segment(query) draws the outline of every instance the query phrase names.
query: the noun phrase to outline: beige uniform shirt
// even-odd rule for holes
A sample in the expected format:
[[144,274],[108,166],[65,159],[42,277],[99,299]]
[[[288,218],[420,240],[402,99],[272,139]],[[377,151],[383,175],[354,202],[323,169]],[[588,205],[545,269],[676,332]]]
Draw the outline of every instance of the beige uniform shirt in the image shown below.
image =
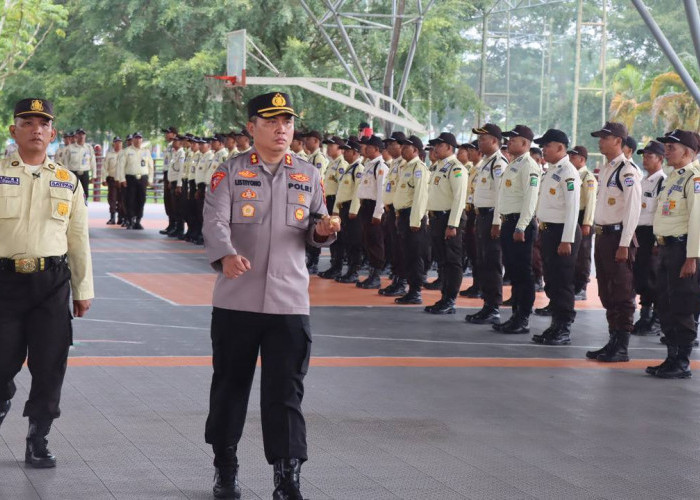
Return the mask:
[[210,172],[211,166],[214,161],[215,157],[215,151],[210,150],[205,153],[201,154],[199,161],[196,167],[195,176],[195,182],[197,185],[202,184],[208,184],[211,178],[211,174],[213,174],[213,171]]
[[660,194],[666,178],[666,175],[662,169],[641,180],[642,194],[642,202],[638,226],[652,226],[657,208],[659,194]]
[[197,184],[197,170],[199,166],[201,160],[204,154],[200,151],[196,151],[198,152],[193,153],[189,166],[188,176],[188,180],[193,181]]
[[407,163],[404,161],[400,168],[397,179],[397,185],[393,200],[393,204],[396,210],[405,210],[410,208],[410,227],[420,227],[422,220],[426,213],[429,194],[429,184],[431,176],[430,172],[426,165],[417,157]]
[[327,166],[329,162],[328,158],[324,155],[320,148],[314,152],[310,154],[308,158],[308,162],[318,169],[322,179],[324,178]]
[[132,175],[140,178],[147,175],[149,183],[153,184],[154,166],[150,150],[151,149],[142,147],[138,149],[133,145],[126,148],[120,164],[119,162],[117,177],[120,182],[126,182],[126,175]]
[[432,174],[430,179],[428,200],[427,207],[428,211],[450,211],[450,215],[448,221],[448,226],[455,227],[459,226],[461,217],[465,206],[467,190],[467,176],[463,166],[457,159],[455,155],[453,155],[437,162],[436,168]]
[[183,183],[187,183],[189,178],[190,164],[191,164],[194,153],[191,149],[185,149],[185,154],[182,173],[180,178]]
[[399,172],[401,168],[406,162],[400,157],[392,159],[387,165],[388,171],[385,180],[385,189],[383,197],[383,201],[386,206],[392,205],[394,201],[399,179]]
[[181,184],[182,177],[183,173],[186,153],[183,147],[177,150],[173,150],[170,166],[168,179],[170,183],[175,182],[176,186]]
[[483,158],[476,174],[475,185],[474,199],[473,203],[476,208],[494,208],[496,205],[497,194],[501,177],[506,168],[508,163],[505,157],[498,150],[490,156]]
[[297,153],[296,153],[292,151],[291,153],[295,155],[299,158],[303,160],[308,162],[309,155],[307,155],[305,151],[302,148],[302,150]]
[[578,169],[581,181],[581,190],[579,211],[583,211],[582,225],[592,226],[594,222],[594,217],[596,202],[596,198],[598,183],[594,174],[584,166]]
[[338,190],[339,183],[338,180],[348,167],[348,165],[341,153],[337,158],[331,160],[326,169],[324,183],[325,192],[326,196],[335,196]]
[[653,223],[654,234],[661,236],[679,236],[687,234],[686,253],[686,258],[700,258],[700,168],[691,163],[684,168],[672,171],[666,180],[659,196],[657,208]]
[[64,161],[63,156],[67,147],[65,144],[61,144],[54,155],[54,162],[57,163],[63,164]]
[[44,161],[37,178],[25,165],[17,152],[0,160],[0,244],[0,257],[12,259],[68,255],[68,262],[71,272],[71,286],[74,300],[87,300],[94,298],[93,278],[88,229],[88,212],[82,187],[73,173],[58,166],[47,157]]
[[164,173],[169,172],[169,167],[172,160],[172,154],[174,149],[171,140],[167,145],[164,151],[163,158],[163,171]]
[[493,219],[493,225],[501,225],[500,215],[519,213],[520,215],[516,228],[524,231],[534,216],[537,205],[541,170],[535,161],[531,158],[530,153],[527,152],[512,161],[502,175],[499,189],[497,193],[497,201]]
[[357,187],[364,171],[364,167],[359,160],[348,167],[344,173],[340,174],[338,181],[339,184],[333,213],[338,214],[340,210],[340,204],[351,200],[350,210],[353,214],[359,211],[360,202],[356,195]]
[[629,247],[638,223],[641,201],[641,174],[638,169],[621,154],[602,168],[599,174],[599,188],[595,212],[595,224],[602,225],[622,224],[623,228],[620,243],[620,247]]
[[96,162],[93,149],[88,143],[81,145],[74,143],[66,148],[65,152],[62,156],[64,166],[69,170],[76,173],[81,174],[88,170],[94,177],[96,170]]
[[474,196],[476,185],[476,181],[477,175],[484,161],[479,161],[476,165],[472,165],[469,170],[468,176],[468,180],[467,205],[467,211],[474,209]]
[[[383,196],[385,179],[388,169],[381,156],[377,157],[366,164],[363,172],[358,174],[359,182],[357,189],[356,195],[359,200],[374,200],[376,202],[373,214],[373,218],[380,219],[384,211],[384,205]],[[358,213],[351,210],[351,213]]]
[[111,149],[105,156],[103,162],[103,173],[104,178],[111,177],[116,179],[119,154]]
[[538,204],[536,215],[541,222],[548,223],[564,223],[561,242],[568,243],[574,242],[578,220],[580,201],[581,178],[576,169],[569,160],[569,156],[567,155],[554,165],[549,165],[542,177]]

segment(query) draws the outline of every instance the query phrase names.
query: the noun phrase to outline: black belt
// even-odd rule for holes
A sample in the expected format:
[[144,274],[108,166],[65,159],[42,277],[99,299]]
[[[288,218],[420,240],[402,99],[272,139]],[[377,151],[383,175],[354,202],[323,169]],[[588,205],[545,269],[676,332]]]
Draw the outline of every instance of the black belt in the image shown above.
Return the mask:
[[38,272],[54,268],[57,268],[67,264],[67,255],[57,256],[35,258],[24,258],[20,259],[0,258],[0,272],[13,272],[26,274]]
[[501,221],[504,222],[517,222],[520,218],[520,214],[518,213],[513,213],[509,214],[501,214]]
[[622,232],[623,227],[621,223],[617,224],[605,225],[594,225],[595,235],[608,234],[614,234]]
[[487,214],[489,213],[493,213],[495,209],[494,207],[477,207],[476,210],[477,215]]
[[544,222],[540,222],[539,225],[539,230],[543,231],[556,229],[564,227],[564,223],[556,223]]
[[394,210],[396,215],[399,216],[403,215],[402,214],[406,215],[410,215],[411,209],[411,207],[407,207],[407,208],[400,209],[396,209]]
[[432,217],[443,216],[449,215],[450,213],[449,209],[448,211],[429,211],[429,215]]
[[372,199],[360,199],[361,204],[369,204],[371,202],[376,204],[376,200]]
[[676,244],[685,244],[687,241],[687,233],[686,235],[674,236],[661,236],[657,235],[656,237],[657,243],[661,246],[666,246]]

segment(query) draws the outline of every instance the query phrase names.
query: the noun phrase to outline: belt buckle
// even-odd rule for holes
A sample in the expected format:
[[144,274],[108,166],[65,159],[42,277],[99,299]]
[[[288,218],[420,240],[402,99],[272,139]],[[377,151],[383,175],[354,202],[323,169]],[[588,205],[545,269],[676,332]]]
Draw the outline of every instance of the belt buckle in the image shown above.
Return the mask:
[[663,246],[666,244],[665,237],[663,236],[657,236],[657,241],[659,245]]
[[32,273],[37,272],[39,266],[38,263],[38,259],[32,258],[24,258],[22,259],[17,259],[14,261],[15,267],[15,272],[24,274],[28,274]]
[[595,234],[598,235],[602,235],[603,233],[603,227],[599,225],[595,225],[594,230]]
[[545,230],[546,228],[546,223],[544,222],[540,222],[539,225],[539,230]]

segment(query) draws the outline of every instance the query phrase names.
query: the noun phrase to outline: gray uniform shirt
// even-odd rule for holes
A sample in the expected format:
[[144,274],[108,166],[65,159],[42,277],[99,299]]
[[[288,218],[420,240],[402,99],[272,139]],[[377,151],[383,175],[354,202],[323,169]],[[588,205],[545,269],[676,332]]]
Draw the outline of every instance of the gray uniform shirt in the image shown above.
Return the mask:
[[[285,154],[281,166],[274,175],[264,165],[253,148],[221,164],[213,174],[205,199],[203,229],[207,258],[218,274],[213,293],[213,307],[270,314],[309,314],[308,274],[305,263],[305,243],[317,247],[328,246],[336,239],[332,235],[323,243],[315,242],[313,238],[315,223],[311,214],[327,214],[319,172],[314,166],[292,154]],[[250,261],[251,269],[235,279],[227,279],[222,272],[221,258],[231,254],[243,256]]]

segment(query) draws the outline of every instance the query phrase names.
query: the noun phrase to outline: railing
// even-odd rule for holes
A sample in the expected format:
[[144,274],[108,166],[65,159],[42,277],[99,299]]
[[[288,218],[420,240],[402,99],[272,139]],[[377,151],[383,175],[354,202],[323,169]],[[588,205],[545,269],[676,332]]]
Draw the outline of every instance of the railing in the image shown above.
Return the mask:
[[[103,167],[104,157],[98,156],[96,159],[96,176],[90,182],[88,189],[88,199],[97,202],[107,200],[107,187],[101,184],[107,178],[103,176]],[[158,158],[154,160],[154,182],[147,192],[147,197],[146,201],[152,203],[163,203],[163,172],[162,170],[163,158]]]

